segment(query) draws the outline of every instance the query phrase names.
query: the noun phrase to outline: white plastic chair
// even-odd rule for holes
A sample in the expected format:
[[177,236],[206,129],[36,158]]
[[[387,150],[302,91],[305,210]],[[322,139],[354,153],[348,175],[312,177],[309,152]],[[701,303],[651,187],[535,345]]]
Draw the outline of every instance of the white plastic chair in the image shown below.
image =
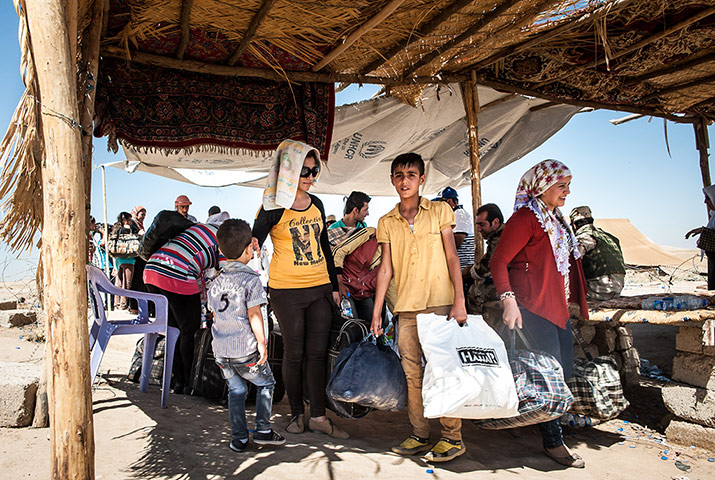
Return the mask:
[[[168,325],[168,300],[162,295],[122,289],[113,285],[102,271],[93,265],[87,265],[87,280],[92,311],[95,318],[89,332],[90,350],[91,381],[93,383],[111,335],[134,334],[145,334],[140,385],[140,392],[147,392],[154,351],[158,335],[165,335],[164,365],[162,383],[161,408],[167,407],[175,345],[179,335],[179,330]],[[128,320],[109,320],[101,293],[133,298],[137,299],[139,313],[136,318]],[[156,317],[153,321],[149,318],[149,302],[154,302]]]

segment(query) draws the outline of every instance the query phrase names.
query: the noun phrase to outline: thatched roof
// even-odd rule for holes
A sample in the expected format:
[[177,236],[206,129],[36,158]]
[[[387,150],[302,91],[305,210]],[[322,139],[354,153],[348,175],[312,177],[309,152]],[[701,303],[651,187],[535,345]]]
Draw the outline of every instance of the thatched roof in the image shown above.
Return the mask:
[[295,72],[317,72],[337,81],[393,84],[390,93],[414,104],[426,81],[467,79],[474,71],[478,82],[491,87],[566,102],[644,113],[700,115],[715,120],[715,9],[712,0],[622,0],[618,1],[576,0],[347,0],[110,0],[109,17],[103,52],[139,61],[192,69],[202,65],[208,73],[213,66],[228,74],[231,66],[267,69],[293,79]]
[[[144,64],[218,75],[245,76],[302,82],[374,83],[384,85],[387,93],[414,105],[427,84],[469,80],[504,91],[543,98],[554,102],[626,111],[686,122],[715,120],[715,7],[712,0],[220,0],[78,0],[77,45],[78,82],[81,100],[92,97],[95,79],[87,74],[86,39],[91,37],[91,14],[99,11],[94,2],[104,4],[101,55]],[[0,146],[0,154],[4,162],[0,190],[4,219],[0,235],[13,248],[27,248],[42,222],[40,168],[42,146],[30,38],[26,28],[25,12],[19,9],[24,78],[27,91]],[[91,125],[81,125],[86,137],[91,131]]]

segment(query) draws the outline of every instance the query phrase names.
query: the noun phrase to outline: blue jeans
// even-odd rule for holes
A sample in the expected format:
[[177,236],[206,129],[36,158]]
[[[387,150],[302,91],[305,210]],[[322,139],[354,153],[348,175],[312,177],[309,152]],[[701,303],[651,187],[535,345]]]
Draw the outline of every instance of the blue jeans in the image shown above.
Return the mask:
[[228,385],[228,404],[232,435],[232,441],[240,441],[244,442],[248,440],[248,433],[245,408],[245,402],[248,389],[246,383],[247,381],[257,386],[256,401],[256,431],[265,431],[270,430],[270,419],[275,381],[268,362],[259,366],[255,365],[259,358],[257,352],[249,361],[241,362],[230,358],[216,357],[216,363],[221,369],[222,374]]
[[[526,310],[521,308],[523,330],[526,338],[530,342],[532,349],[544,351],[554,356],[562,366],[565,380],[571,377],[573,367],[573,339],[570,320],[568,321],[565,329],[561,329],[546,319]],[[562,430],[558,418],[538,425],[541,434],[544,447],[549,449],[558,447],[564,444]]]

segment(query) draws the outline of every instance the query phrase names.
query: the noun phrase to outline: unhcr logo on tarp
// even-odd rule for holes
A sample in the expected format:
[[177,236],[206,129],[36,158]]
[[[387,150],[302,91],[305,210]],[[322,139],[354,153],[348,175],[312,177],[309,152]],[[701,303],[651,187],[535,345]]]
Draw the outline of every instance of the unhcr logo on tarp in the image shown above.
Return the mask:
[[499,366],[499,363],[497,355],[494,349],[490,348],[472,347],[468,347],[464,348],[456,348],[461,362],[463,366],[477,365],[481,366],[494,367]]
[[367,159],[375,158],[376,157],[385,150],[387,142],[381,141],[368,141],[361,145],[359,153],[360,157]]

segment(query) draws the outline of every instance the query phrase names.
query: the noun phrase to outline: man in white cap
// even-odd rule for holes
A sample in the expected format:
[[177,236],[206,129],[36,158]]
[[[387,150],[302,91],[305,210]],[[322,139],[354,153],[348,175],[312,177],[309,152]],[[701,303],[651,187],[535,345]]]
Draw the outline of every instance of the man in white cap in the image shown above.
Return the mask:
[[593,225],[593,220],[590,208],[586,206],[581,206],[573,209],[570,214],[571,225],[579,242],[578,248],[582,256],[582,264],[588,287],[587,300],[608,300],[619,296],[624,286],[625,274],[625,263],[619,241],[615,236]]
[[175,210],[189,220],[195,223],[198,223],[197,219],[191,215],[189,215],[189,208],[192,203],[189,198],[185,195],[179,195],[175,201]]

